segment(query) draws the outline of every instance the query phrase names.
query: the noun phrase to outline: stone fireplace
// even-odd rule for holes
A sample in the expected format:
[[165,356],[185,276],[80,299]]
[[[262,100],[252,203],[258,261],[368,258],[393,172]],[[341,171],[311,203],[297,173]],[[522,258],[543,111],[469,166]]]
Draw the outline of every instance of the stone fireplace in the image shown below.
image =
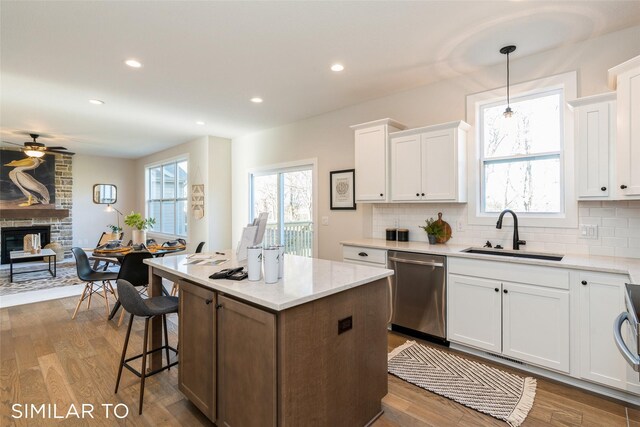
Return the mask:
[[[72,166],[72,157],[67,155],[55,155],[55,198],[56,210],[68,210],[68,216],[62,217],[42,217],[34,215],[31,218],[28,210],[23,218],[7,218],[0,210],[0,257],[3,264],[8,261],[8,253],[5,254],[5,244],[4,240],[5,230],[18,229],[33,227],[38,227],[48,228],[49,236],[49,242],[57,242],[62,246],[65,252],[65,257],[71,257],[71,248],[73,243],[72,226],[72,189],[73,185]],[[46,244],[42,235],[42,247]],[[16,241],[8,245],[16,244]]]
[[[3,227],[0,231],[0,264],[9,264],[9,252],[23,250],[24,237],[29,234],[39,234],[40,236],[42,248],[43,247],[51,242],[51,225],[42,225],[38,226],[18,227]],[[13,261],[17,263],[21,261]]]

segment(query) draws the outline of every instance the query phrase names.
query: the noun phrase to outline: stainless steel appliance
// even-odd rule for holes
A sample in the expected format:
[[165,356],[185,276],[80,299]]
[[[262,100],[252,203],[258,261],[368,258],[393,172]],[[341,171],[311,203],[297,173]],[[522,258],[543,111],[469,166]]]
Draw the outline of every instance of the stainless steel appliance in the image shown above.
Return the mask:
[[388,251],[388,267],[396,272],[391,278],[393,308],[391,321],[392,325],[417,331],[446,340],[446,290],[445,286],[446,274],[446,258],[441,256],[395,251]]
[[[616,319],[614,326],[614,336],[616,344],[625,359],[632,367],[636,372],[640,372],[640,324],[639,320],[640,310],[640,285],[626,284],[626,293],[625,297],[626,311],[621,313]],[[625,321],[628,321],[631,329],[629,347],[623,338],[622,329]]]

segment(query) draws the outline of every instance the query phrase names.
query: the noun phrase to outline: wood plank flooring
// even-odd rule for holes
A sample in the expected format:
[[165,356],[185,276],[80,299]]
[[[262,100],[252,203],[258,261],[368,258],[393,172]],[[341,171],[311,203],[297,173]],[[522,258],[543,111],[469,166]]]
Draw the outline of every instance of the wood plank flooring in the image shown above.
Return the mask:
[[[117,329],[117,320],[106,322],[103,304],[96,304],[89,311],[83,306],[74,322],[71,318],[77,297],[72,297],[0,309],[0,426],[45,426],[62,424],[73,426],[209,426],[213,425],[179,392],[177,385],[177,369],[163,372],[147,379],[143,415],[137,416],[139,379],[125,369],[118,394],[113,393],[120,354],[126,331],[126,323]],[[423,390],[389,375],[389,393],[382,402],[386,413],[374,423],[373,427],[420,426],[507,426],[501,422],[442,397]],[[626,408],[622,404],[539,378],[535,405],[523,426],[626,426]],[[94,418],[58,420],[37,418],[29,419],[11,419],[13,403],[36,404],[58,403],[58,411],[66,411],[70,404],[94,404]],[[143,320],[137,319],[134,324],[129,349],[129,355],[140,353],[142,346]],[[106,418],[102,404],[127,404],[130,414],[126,419]],[[177,318],[169,316],[170,342],[175,346],[177,339]],[[389,350],[402,344],[406,338],[396,334],[389,334]],[[629,426],[640,427],[640,409],[631,409]]]

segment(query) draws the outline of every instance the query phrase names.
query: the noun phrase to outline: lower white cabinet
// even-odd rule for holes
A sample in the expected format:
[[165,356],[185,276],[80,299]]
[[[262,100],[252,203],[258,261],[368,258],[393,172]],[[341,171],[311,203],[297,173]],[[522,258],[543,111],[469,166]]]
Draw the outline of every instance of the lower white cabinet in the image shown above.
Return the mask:
[[503,344],[502,353],[507,356],[562,372],[569,373],[570,346],[569,291],[546,288],[545,287],[502,282]]
[[471,277],[453,274],[449,274],[448,281],[448,339],[499,354],[502,350],[502,309],[501,282],[494,280]]
[[448,340],[453,341],[563,372],[569,372],[570,339],[569,334],[569,291],[553,289],[537,286],[518,284],[504,281],[453,274],[449,274],[448,291]]
[[580,374],[581,378],[621,389],[626,389],[626,363],[617,348],[612,333],[615,318],[624,310],[624,290],[625,276],[591,273],[580,273],[579,306],[580,348]]

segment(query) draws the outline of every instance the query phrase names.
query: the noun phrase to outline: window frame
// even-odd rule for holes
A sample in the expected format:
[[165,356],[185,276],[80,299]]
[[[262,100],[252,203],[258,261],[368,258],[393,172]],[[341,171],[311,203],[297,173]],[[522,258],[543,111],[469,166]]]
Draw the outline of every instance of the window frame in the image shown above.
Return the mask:
[[[495,215],[501,212],[486,212],[486,203],[485,168],[487,164],[514,163],[522,161],[529,161],[558,158],[560,165],[560,212],[516,212],[519,217],[532,216],[551,215],[555,216],[564,214],[566,207],[564,195],[565,191],[564,149],[565,145],[563,129],[560,129],[559,151],[555,151],[543,152],[531,154],[519,154],[508,156],[493,157],[489,159],[485,158],[484,142],[481,136],[484,135],[484,109],[505,104],[505,98],[491,102],[480,102],[478,106],[478,126],[480,167],[479,212],[483,215]],[[544,88],[525,95],[511,97],[511,104],[518,102],[530,100],[550,95],[558,94],[560,96],[559,105],[565,105],[563,90],[559,88],[548,89]],[[560,108],[560,123],[564,128],[564,108]]]
[[[318,253],[318,223],[317,219],[318,205],[317,158],[311,158],[302,160],[269,165],[253,168],[247,170],[247,192],[248,208],[247,212],[248,224],[252,221],[256,214],[253,210],[253,176],[261,176],[286,172],[292,172],[311,169],[312,173],[312,211],[311,216],[313,224],[313,234],[312,257],[317,257]],[[278,191],[281,192],[281,181],[279,178],[278,183]],[[279,216],[284,215],[282,207],[279,207]]]
[[[518,213],[521,226],[534,227],[567,227],[574,228],[578,226],[578,206],[575,194],[574,135],[574,118],[568,102],[577,98],[577,73],[573,71],[509,86],[513,99],[521,99],[537,97],[543,94],[559,90],[561,94],[561,122],[563,127],[561,135],[560,168],[561,178],[561,213]],[[471,126],[468,138],[467,160],[469,165],[468,185],[468,223],[472,225],[494,225],[498,214],[484,211],[484,155],[482,143],[483,128],[481,108],[505,102],[505,86],[493,90],[467,95],[467,121]],[[538,157],[547,153],[537,153],[533,155],[525,155],[520,157]]]
[[[174,233],[165,233],[160,230],[152,229],[147,232],[150,236],[170,239],[177,238],[188,238],[190,227],[189,213],[187,210],[186,221],[186,235],[176,233],[177,227],[177,218],[176,211],[178,202],[184,201],[187,206],[190,195],[190,190],[189,157],[184,155],[165,159],[160,161],[145,165],[145,216],[149,218],[149,207],[151,202],[160,202],[160,218],[156,218],[156,227],[161,226],[162,206],[162,202],[173,202],[174,222],[173,227]],[[173,198],[164,198],[164,178],[163,169],[165,165],[175,165],[175,174],[176,178],[174,196]],[[177,179],[178,163],[187,162],[187,189],[185,197],[178,197],[177,184]],[[151,183],[151,169],[160,168],[161,180],[160,198],[150,199]]]

